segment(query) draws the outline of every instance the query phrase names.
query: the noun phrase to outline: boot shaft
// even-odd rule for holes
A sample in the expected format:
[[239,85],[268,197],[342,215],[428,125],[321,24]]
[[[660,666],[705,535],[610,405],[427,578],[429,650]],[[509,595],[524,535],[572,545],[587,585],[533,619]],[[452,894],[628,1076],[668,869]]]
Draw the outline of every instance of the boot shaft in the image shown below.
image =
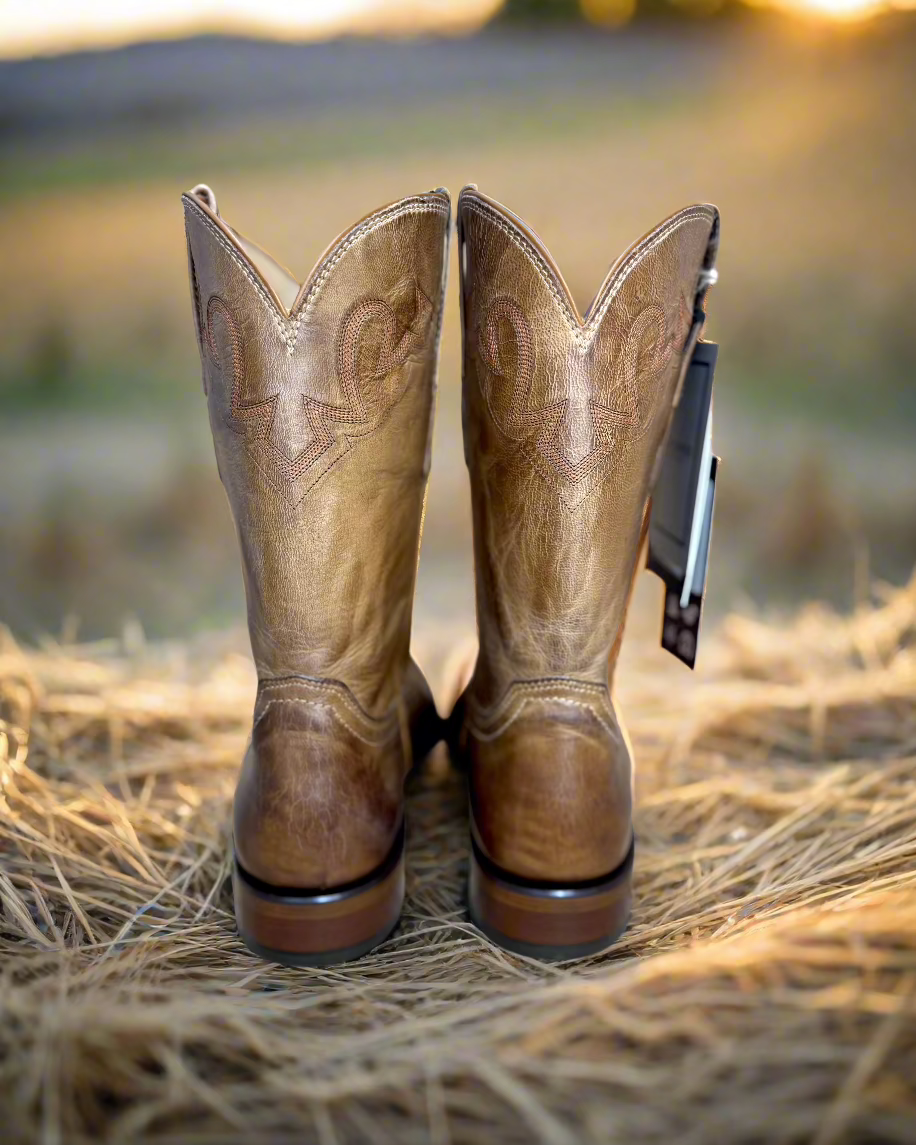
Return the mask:
[[465,446],[471,479],[480,652],[472,690],[479,704],[494,704],[514,681],[564,677],[606,686],[609,655],[622,624],[637,560],[655,463],[666,435],[684,365],[698,331],[693,314],[701,274],[714,260],[719,218],[713,206],[695,206],[677,213],[638,242],[614,265],[585,316],[581,317],[557,268],[539,240],[516,216],[472,187],[463,190],[457,208],[464,346],[463,403]]
[[447,193],[435,192],[404,199],[368,216],[331,244],[302,287],[282,267],[222,222],[208,188],[184,196],[194,311],[217,461],[239,534],[253,654],[261,678],[297,676],[332,678],[345,684],[368,712],[388,710],[398,694],[408,657],[412,601],[429,458],[437,348],[443,301],[450,208]]

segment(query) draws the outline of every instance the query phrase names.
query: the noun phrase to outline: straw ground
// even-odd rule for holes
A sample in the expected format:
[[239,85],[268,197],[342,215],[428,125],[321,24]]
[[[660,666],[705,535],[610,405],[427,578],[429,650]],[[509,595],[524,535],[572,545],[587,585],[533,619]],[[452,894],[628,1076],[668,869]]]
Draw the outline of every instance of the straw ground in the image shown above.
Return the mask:
[[[8,637],[0,647],[0,1097],[5,1141],[418,1143],[513,1142],[776,1142],[916,1142],[916,581],[846,619],[812,607],[781,628],[734,617],[719,630],[701,680],[659,666],[660,652],[631,654],[621,686],[639,758],[637,904],[630,932],[610,954],[576,964],[545,966],[501,953],[476,934],[465,913],[466,824],[461,780],[436,758],[410,791],[410,895],[401,928],[376,953],[352,965],[326,970],[292,970],[259,963],[237,940],[227,885],[227,810],[254,691],[249,663],[216,637],[180,647],[131,642],[21,650]],[[440,659],[439,678],[457,670]]]

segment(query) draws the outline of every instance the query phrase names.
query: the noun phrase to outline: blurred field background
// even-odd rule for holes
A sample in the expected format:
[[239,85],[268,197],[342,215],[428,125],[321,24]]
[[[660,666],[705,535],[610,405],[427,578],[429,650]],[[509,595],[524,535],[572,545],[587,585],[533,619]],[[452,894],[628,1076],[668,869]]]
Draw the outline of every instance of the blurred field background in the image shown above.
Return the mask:
[[[140,0],[0,3],[0,1116],[10,1143],[298,1141],[323,1145],[654,1142],[839,1145],[916,1142],[916,324],[916,14],[877,0],[774,0],[774,8],[716,7],[718,0],[509,0]],[[699,199],[722,208],[723,241],[707,336],[720,342],[716,413],[721,470],[709,603],[714,632],[693,676],[656,648],[661,589],[642,577],[618,679],[638,758],[636,901],[631,930],[610,953],[561,968],[505,955],[468,925],[464,904],[468,838],[463,781],[439,754],[409,790],[409,897],[397,933],[365,960],[324,971],[289,971],[252,959],[237,938],[229,900],[229,806],[254,695],[235,538],[213,459],[190,310],[180,193],[203,179],[215,188],[225,219],[304,277],[335,235],[381,203],[418,190],[476,182],[540,231],[584,308],[619,252],[672,211]],[[433,471],[417,602],[416,649],[442,702],[472,653],[473,595],[468,497],[461,445],[456,267],[443,337]],[[841,606],[808,605],[796,619],[724,617],[730,609],[790,613],[805,596]]]
[[[916,557],[916,339],[912,311],[916,288],[916,16],[903,10],[872,11],[868,0],[803,0],[792,10],[642,7],[605,3],[452,3],[374,5],[374,24],[356,20],[357,3],[310,6],[338,11],[332,31],[389,24],[397,37],[267,40],[217,34],[218,20],[185,40],[156,25],[157,40],[91,51],[106,29],[38,27],[37,50],[82,49],[38,57],[6,8],[0,50],[0,287],[0,617],[21,638],[95,638],[137,623],[151,635],[180,635],[242,622],[242,592],[233,530],[214,466],[191,321],[179,192],[202,180],[212,184],[228,221],[304,277],[330,240],[368,210],[405,193],[475,182],[523,216],[545,239],[584,308],[617,254],[667,214],[692,201],[713,201],[723,212],[721,279],[710,298],[708,336],[721,343],[716,406],[718,450],[724,455],[710,589],[713,616],[737,604],[779,608],[807,595],[851,605],[875,576],[903,582]],[[460,365],[456,293],[451,290],[444,333],[434,462],[417,606],[420,635],[441,621],[473,624],[468,495],[460,439]],[[658,624],[658,590],[643,586],[646,624]]]

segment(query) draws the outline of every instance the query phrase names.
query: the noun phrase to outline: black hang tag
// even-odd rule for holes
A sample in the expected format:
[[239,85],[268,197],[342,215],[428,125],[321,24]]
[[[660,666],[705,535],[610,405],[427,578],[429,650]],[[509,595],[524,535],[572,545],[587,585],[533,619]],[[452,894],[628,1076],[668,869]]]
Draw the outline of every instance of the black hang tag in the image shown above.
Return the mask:
[[664,577],[666,588],[661,645],[690,668],[695,666],[699,636],[699,630],[704,600],[715,491],[715,484],[719,458],[713,455],[710,462],[708,495],[703,516],[702,536],[699,545],[697,566],[687,601],[683,603],[684,582],[671,582]]
[[718,347],[714,343],[697,342],[686,375],[653,495],[649,531],[648,568],[666,584],[666,594],[661,645],[692,669],[695,665],[699,628],[705,592],[716,478],[719,459],[712,454],[711,428],[713,379]]

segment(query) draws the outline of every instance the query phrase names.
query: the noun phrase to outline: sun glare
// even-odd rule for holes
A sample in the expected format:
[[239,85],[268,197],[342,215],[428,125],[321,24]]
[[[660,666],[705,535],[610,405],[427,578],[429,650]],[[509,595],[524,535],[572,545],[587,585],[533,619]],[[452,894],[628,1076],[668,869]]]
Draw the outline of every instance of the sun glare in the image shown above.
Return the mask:
[[[138,41],[211,32],[268,36],[281,39],[319,39],[349,32],[400,34],[473,31],[497,13],[506,0],[301,0],[298,4],[285,0],[121,0],[116,4],[109,0],[45,0],[31,4],[0,1],[0,57],[17,57],[115,46]],[[805,18],[852,22],[895,9],[916,8],[916,0],[743,0],[754,6],[780,9]],[[594,24],[612,27],[627,23],[638,12],[639,0],[580,0],[581,13]],[[727,0],[669,0],[673,4],[703,17],[717,10]]]
[[775,7],[807,18],[824,18],[838,22],[855,22],[865,20],[888,11],[892,7],[900,7],[904,5],[893,5],[884,0],[751,0],[756,6]]
[[876,14],[884,8],[884,4],[879,0],[802,0],[803,9],[816,13],[822,13],[837,19],[857,19]]

